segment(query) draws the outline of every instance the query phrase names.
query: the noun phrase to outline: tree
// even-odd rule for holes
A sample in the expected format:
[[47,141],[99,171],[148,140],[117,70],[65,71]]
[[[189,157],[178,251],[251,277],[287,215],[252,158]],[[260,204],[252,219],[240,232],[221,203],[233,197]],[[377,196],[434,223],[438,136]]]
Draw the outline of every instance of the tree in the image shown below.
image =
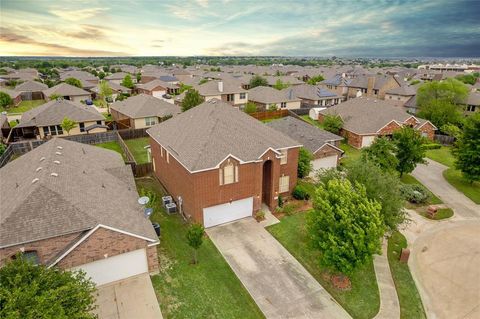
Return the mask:
[[269,105],[267,109],[267,111],[273,111],[271,112],[276,111],[278,110],[278,108],[277,104],[273,103]]
[[398,159],[397,170],[402,177],[404,173],[409,173],[413,171],[418,163],[427,163],[424,159],[425,155],[425,150],[422,146],[425,139],[421,136],[419,132],[410,127],[406,126],[401,129],[393,134],[394,141],[397,150],[396,153],[397,161]]
[[131,77],[128,73],[124,78],[122,82],[121,83],[122,86],[126,87],[131,89],[134,88],[134,85]]
[[51,100],[54,100],[61,99],[64,97],[59,94],[54,94],[56,93],[52,94],[49,96],[50,101]]
[[192,88],[192,86],[191,85],[187,85],[183,83],[180,83],[179,86],[180,86],[179,90],[179,94],[180,94]]
[[4,92],[0,92],[0,107],[5,108],[6,108],[10,106],[13,104],[13,99],[8,94]]
[[106,75],[103,71],[102,71],[98,73],[98,77],[101,79],[104,79]]
[[259,75],[256,75],[252,77],[249,83],[250,88],[254,88],[260,86],[268,86],[268,80],[263,77]]
[[244,108],[244,112],[248,113],[248,114],[257,112],[257,107],[255,103],[250,101],[248,102],[247,102]]
[[62,121],[60,125],[64,131],[66,131],[69,136],[69,132],[74,128],[78,126],[77,125],[76,122],[66,117],[62,120]]
[[358,267],[372,260],[372,255],[381,251],[381,238],[384,234],[385,228],[380,214],[381,206],[377,201],[368,199],[365,187],[359,183],[352,183],[347,180],[332,179],[325,184],[320,184],[314,195],[313,202],[313,210],[308,213],[306,226],[307,232],[313,246],[321,251],[322,255],[320,262],[328,268],[332,268],[345,274],[350,274]]
[[70,319],[81,319],[96,318],[91,312],[95,307],[95,284],[87,279],[84,272],[73,272],[62,270],[56,267],[48,268],[42,265],[36,265],[19,254],[15,259],[6,263],[0,270],[0,318],[47,318]]
[[278,90],[281,90],[289,87],[289,84],[287,83],[282,83],[284,82],[280,80],[282,79],[277,79],[276,83],[273,85],[273,89],[274,88]]
[[342,118],[338,115],[332,115],[328,114],[324,116],[323,125],[323,127],[325,130],[335,134],[339,134],[340,130],[343,126],[343,122]]
[[209,82],[209,80],[205,78],[203,78],[199,81],[199,85],[201,85],[205,83]]
[[381,138],[376,138],[374,142],[368,147],[362,150],[362,158],[364,162],[370,162],[384,170],[392,172],[396,170],[398,164],[398,160],[395,154],[396,150],[395,145],[391,141],[384,137],[379,137]]
[[418,116],[422,118],[426,119],[433,123],[436,127],[441,128],[447,124],[460,125],[463,121],[463,116],[461,110],[462,108],[447,101],[439,100],[434,100],[429,103],[421,107]]
[[457,169],[461,170],[464,177],[471,183],[475,181],[480,181],[480,114],[478,113],[468,117],[463,128],[463,131],[457,142],[453,153],[456,158],[456,161],[455,165]]
[[312,169],[312,165],[311,161],[313,160],[313,155],[310,151],[303,147],[301,147],[299,153],[299,157],[297,170],[297,174],[299,178],[303,178],[307,176],[308,176]]
[[65,83],[66,83],[73,86],[80,88],[82,88],[82,84],[80,80],[72,77],[65,79]]
[[184,112],[204,102],[204,98],[200,95],[198,91],[194,89],[188,89],[186,93],[181,105],[182,109],[183,113]]
[[103,100],[104,104],[108,106],[107,99],[108,98],[112,96],[112,90],[108,82],[104,80],[101,80],[99,84],[99,95],[102,100]]
[[449,123],[442,126],[440,129],[442,132],[457,139],[461,136],[462,132],[462,131],[458,126]]
[[194,253],[193,260],[194,264],[197,264],[198,260],[197,259],[197,252],[203,242],[204,227],[202,225],[198,224],[192,224],[189,228],[186,235],[189,246],[193,248],[194,249]]
[[6,145],[1,143],[0,144],[0,156],[4,154],[6,150]]
[[316,75],[318,76],[311,77],[307,82],[308,84],[315,85],[320,82],[324,80],[324,77],[321,75]]
[[474,85],[479,77],[480,77],[480,73],[476,72],[472,74],[468,74],[460,75],[456,76],[456,79],[466,84]]
[[138,84],[141,80],[141,73],[137,73],[136,76],[136,80]]

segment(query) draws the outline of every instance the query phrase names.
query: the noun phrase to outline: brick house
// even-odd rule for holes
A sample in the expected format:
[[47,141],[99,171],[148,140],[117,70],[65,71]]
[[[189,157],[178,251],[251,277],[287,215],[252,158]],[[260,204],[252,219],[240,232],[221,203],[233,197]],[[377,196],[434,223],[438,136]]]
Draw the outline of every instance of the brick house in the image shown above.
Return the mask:
[[402,86],[401,82],[397,77],[389,75],[373,75],[371,76],[361,76],[356,78],[351,81],[348,85],[347,99],[356,98],[354,97],[362,96],[384,100],[387,91]]
[[[50,99],[51,96],[59,96],[66,100],[75,102],[79,102],[84,101],[91,98],[91,93],[80,88],[70,85],[66,83],[61,83],[57,85],[47,89],[43,91],[45,98]],[[96,85],[92,84],[92,88]]]
[[[199,93],[204,99],[206,101],[213,99],[217,99],[227,103],[233,106],[240,107],[246,104],[249,99],[249,92],[242,88],[241,83],[236,80],[224,80],[218,81],[212,80],[205,83],[198,85],[194,85],[193,88],[199,92]],[[185,96],[186,92],[183,93],[175,97],[175,104],[180,106]]]
[[143,84],[137,84],[136,87],[138,94],[147,94],[155,97],[161,99],[166,94],[171,95],[175,95],[179,93],[180,88],[178,84],[171,83],[162,81],[158,79],[156,79]]
[[63,269],[83,269],[94,282],[100,285],[139,274],[158,271],[158,260],[156,248],[159,240],[149,220],[144,217],[143,208],[137,203],[138,195],[131,169],[125,165],[119,153],[58,138],[54,138],[0,169],[2,208],[0,219],[0,267],[9,259],[21,254],[35,262],[50,267],[59,267]]
[[288,196],[296,185],[297,177],[298,153],[301,145],[287,136],[268,127],[244,113],[217,99],[212,99],[148,130],[150,136],[151,152],[154,171],[157,177],[175,199],[184,215],[208,227],[250,216],[261,209],[263,202],[272,210],[276,208],[279,195]]
[[348,144],[358,149],[371,145],[377,136],[390,136],[397,130],[406,125],[410,126],[421,132],[421,134],[431,140],[433,140],[436,127],[430,122],[426,120],[418,118],[406,112],[403,108],[399,107],[392,101],[383,101],[362,97],[358,97],[319,112],[319,122],[323,122],[324,116],[329,115],[337,115],[341,117],[343,121],[343,126],[340,133],[347,140]]
[[344,152],[339,147],[343,137],[334,134],[314,126],[304,121],[293,117],[289,116],[267,123],[266,125],[290,137],[302,145],[313,154],[314,158],[312,161],[312,170],[309,176],[314,177],[319,170],[337,167],[338,163]]
[[301,99],[295,96],[292,90],[278,90],[274,88],[266,86],[258,86],[249,90],[248,100],[256,104],[258,109],[263,111],[268,110],[271,105],[275,105],[279,109],[299,109],[301,105]]
[[15,90],[11,90],[3,87],[1,89],[0,87],[0,92],[3,92],[10,96],[10,97],[12,100],[13,107],[14,106],[18,106],[22,101],[22,99],[21,92]]

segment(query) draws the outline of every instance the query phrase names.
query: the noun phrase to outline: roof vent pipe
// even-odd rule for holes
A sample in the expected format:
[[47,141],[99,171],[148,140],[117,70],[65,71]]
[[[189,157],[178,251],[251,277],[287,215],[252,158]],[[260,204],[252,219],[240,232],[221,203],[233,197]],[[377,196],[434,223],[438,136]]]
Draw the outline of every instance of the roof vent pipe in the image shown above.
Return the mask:
[[218,84],[218,90],[219,92],[223,92],[223,81],[219,81]]

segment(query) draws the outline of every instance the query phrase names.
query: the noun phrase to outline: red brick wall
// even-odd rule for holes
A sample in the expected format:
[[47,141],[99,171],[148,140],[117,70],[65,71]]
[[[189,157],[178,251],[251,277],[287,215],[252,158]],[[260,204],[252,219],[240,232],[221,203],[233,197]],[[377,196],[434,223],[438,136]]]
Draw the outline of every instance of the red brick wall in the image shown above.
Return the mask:
[[339,161],[342,154],[338,149],[336,149],[330,145],[328,144],[327,144],[317,151],[314,155],[314,159],[316,159],[325,158],[325,157],[337,155],[337,165]]
[[393,121],[384,127],[379,131],[379,135],[390,135],[394,133],[396,131],[402,128],[397,122]]
[[434,140],[435,130],[433,126],[429,123],[427,123],[425,124],[419,128],[419,131],[427,134],[427,138],[433,141]]
[[40,263],[44,264],[51,261],[52,258],[62,251],[73,241],[78,238],[81,232],[80,232],[54,237],[29,243],[17,245],[1,249],[0,250],[0,267],[3,266],[6,261],[7,260],[21,251],[20,249],[24,247],[24,251],[35,250],[38,254]]

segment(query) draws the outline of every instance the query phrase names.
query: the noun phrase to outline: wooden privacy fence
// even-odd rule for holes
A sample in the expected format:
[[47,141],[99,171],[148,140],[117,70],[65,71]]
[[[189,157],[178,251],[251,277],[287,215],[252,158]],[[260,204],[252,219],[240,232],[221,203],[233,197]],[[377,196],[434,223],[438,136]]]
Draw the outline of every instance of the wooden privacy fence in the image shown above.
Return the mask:
[[440,135],[436,134],[435,136],[434,134],[434,141],[435,141],[443,145],[451,145],[455,142],[455,138],[451,136],[445,135]]
[[130,165],[134,174],[135,177],[141,177],[149,175],[152,171],[153,173],[153,165],[150,161],[150,163],[144,163],[140,164],[134,163],[130,163]]
[[131,139],[140,138],[149,136],[146,132],[146,130],[149,128],[139,128],[141,129],[137,129],[119,130],[118,132],[122,139],[126,139],[124,140]]
[[279,118],[288,116],[289,112],[289,110],[285,109],[280,109],[282,110],[270,111],[265,111],[250,113],[248,114],[258,120],[262,121],[263,120],[267,120]]

